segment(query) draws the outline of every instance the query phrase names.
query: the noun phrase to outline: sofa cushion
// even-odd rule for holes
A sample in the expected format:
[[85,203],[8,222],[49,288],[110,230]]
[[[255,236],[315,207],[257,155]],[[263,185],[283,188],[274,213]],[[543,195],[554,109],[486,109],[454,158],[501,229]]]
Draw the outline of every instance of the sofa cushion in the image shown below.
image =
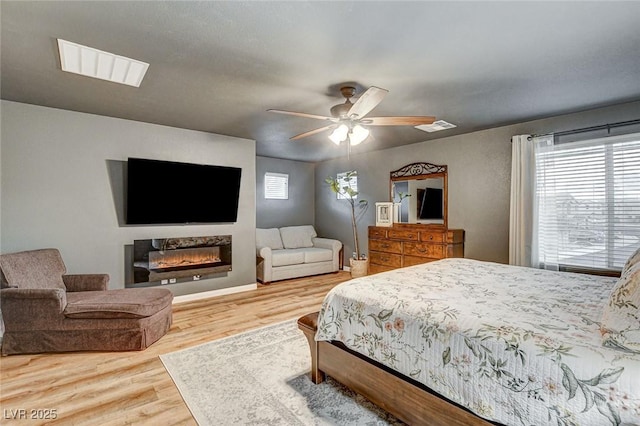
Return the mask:
[[284,266],[304,263],[304,249],[284,249],[282,250],[274,250],[272,253],[272,266],[275,267],[280,266]]
[[256,247],[269,247],[274,250],[279,249],[284,249],[279,230],[276,228],[272,228],[266,229],[256,228]]
[[333,251],[328,249],[311,247],[304,249],[304,263],[312,263],[328,261],[333,261]]
[[77,319],[136,318],[150,317],[172,303],[173,295],[169,290],[164,288],[139,288],[135,289],[122,289],[103,291],[67,292],[67,305],[64,311],[65,317]]
[[39,289],[51,288],[56,289],[66,289],[62,276],[66,273],[66,269],[58,249],[41,249],[0,255],[0,265],[3,274],[2,287],[4,288]]
[[313,247],[312,238],[316,237],[317,235],[313,226],[311,225],[304,225],[300,226],[280,227],[280,233],[284,247],[287,249],[291,249]]

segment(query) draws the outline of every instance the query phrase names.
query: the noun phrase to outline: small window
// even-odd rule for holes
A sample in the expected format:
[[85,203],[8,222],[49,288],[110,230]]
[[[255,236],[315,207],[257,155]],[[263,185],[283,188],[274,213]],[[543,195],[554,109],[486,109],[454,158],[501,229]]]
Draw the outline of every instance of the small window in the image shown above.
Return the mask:
[[288,199],[288,183],[289,175],[280,173],[266,172],[264,180],[264,185],[265,199]]
[[[346,199],[350,198],[345,192],[343,188],[350,187],[353,191],[358,192],[357,171],[348,171],[346,172],[338,173],[337,178],[341,191],[337,193],[337,199]],[[352,198],[357,199],[357,194]]]

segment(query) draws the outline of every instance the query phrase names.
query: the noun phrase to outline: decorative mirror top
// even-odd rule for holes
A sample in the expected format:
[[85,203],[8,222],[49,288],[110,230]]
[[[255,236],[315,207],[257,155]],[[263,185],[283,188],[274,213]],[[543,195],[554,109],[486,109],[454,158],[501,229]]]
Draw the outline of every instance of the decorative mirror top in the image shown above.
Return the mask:
[[448,193],[447,188],[447,166],[423,162],[416,162],[402,167],[397,170],[390,172],[390,201],[394,203],[394,223],[407,224],[422,224],[428,226],[438,226],[446,228],[448,223],[447,204]]
[[437,165],[429,163],[423,162],[418,162],[407,165],[395,171],[390,172],[391,179],[406,178],[424,175],[447,173],[447,165]]

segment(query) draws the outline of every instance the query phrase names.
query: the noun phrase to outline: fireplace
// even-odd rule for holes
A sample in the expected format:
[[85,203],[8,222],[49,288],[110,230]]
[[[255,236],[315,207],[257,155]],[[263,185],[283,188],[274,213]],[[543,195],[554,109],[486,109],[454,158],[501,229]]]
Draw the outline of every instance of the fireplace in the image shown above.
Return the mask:
[[196,281],[217,274],[228,272],[232,269],[231,235],[217,236],[190,237],[159,239],[135,240],[133,250],[133,283],[129,283],[126,287],[138,287],[142,286],[171,284],[188,281]]

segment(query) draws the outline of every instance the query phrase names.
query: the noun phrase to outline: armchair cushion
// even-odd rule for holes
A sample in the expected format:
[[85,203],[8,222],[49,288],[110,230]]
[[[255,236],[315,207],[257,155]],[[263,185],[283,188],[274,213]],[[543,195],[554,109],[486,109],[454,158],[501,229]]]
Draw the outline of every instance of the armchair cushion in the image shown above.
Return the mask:
[[276,228],[263,229],[257,228],[256,231],[256,246],[260,248],[261,247],[268,247],[274,250],[280,249],[284,249],[280,233],[280,231]]
[[280,228],[280,235],[281,235],[284,248],[289,249],[313,247],[313,243],[312,238],[317,236],[315,229],[312,225],[303,225],[301,226],[292,226]]
[[0,257],[0,264],[5,280],[3,280],[3,287],[27,289],[30,288],[51,288],[66,289],[62,276],[67,272],[59,252],[57,249],[41,249],[9,254],[5,254]]
[[171,304],[173,296],[171,292],[163,288],[141,288],[137,289],[123,289],[104,291],[94,291],[67,293],[67,305],[63,315],[68,318],[98,319],[115,318],[141,318],[148,317],[160,311]]

